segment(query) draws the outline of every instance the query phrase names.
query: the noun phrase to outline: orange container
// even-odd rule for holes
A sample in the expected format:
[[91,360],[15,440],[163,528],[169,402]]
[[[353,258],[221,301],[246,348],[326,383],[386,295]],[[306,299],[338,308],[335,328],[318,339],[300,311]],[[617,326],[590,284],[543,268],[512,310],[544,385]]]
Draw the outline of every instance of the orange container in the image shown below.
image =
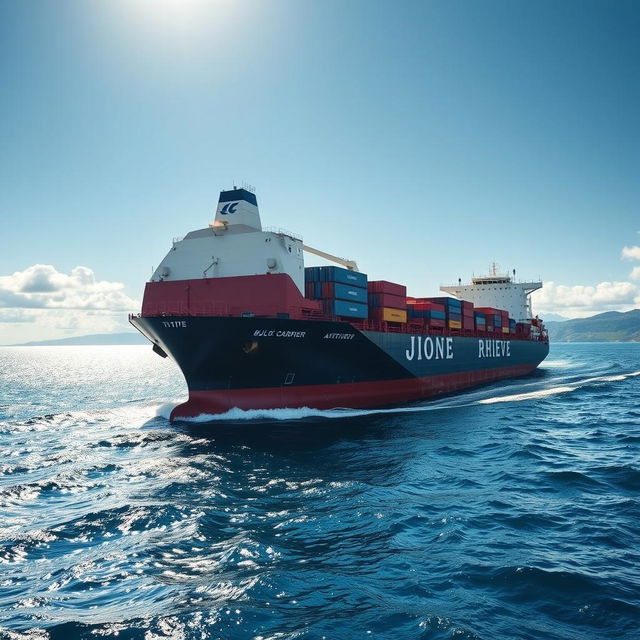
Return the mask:
[[369,318],[371,319],[388,322],[394,322],[407,323],[407,311],[393,308],[381,307],[376,308],[370,308],[369,313]]

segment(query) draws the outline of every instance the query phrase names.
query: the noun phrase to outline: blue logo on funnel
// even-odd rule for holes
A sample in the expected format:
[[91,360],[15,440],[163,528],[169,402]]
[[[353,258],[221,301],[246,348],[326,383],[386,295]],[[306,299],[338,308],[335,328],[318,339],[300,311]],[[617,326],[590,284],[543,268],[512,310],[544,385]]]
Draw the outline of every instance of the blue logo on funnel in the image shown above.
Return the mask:
[[236,203],[231,203],[227,204],[221,209],[220,214],[222,215],[231,214],[236,212],[236,208],[239,203],[240,202],[234,202]]

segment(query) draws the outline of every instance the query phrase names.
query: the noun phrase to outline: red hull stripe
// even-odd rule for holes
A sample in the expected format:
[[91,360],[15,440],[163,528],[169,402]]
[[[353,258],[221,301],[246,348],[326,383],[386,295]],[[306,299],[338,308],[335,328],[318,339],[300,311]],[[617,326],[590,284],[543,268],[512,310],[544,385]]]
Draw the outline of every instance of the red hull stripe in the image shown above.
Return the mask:
[[346,408],[370,408],[415,401],[420,399],[453,392],[502,379],[525,375],[535,369],[536,365],[520,365],[514,366],[463,372],[418,378],[339,384],[220,390],[190,391],[188,401],[174,408],[170,419],[193,417],[204,414],[221,414],[235,407],[244,410],[308,407],[317,409]]

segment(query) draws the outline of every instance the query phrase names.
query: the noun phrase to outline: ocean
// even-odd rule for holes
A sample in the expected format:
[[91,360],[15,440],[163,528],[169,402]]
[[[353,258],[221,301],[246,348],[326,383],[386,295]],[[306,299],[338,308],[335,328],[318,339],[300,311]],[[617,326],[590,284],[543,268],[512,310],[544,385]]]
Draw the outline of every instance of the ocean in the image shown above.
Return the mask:
[[0,347],[0,638],[33,640],[91,638],[268,640],[299,639],[638,639],[640,633],[640,344],[553,344],[548,358],[534,375],[410,407],[378,411],[312,411],[236,412],[222,420],[171,425],[167,417],[172,406],[187,396],[178,368],[146,347]]

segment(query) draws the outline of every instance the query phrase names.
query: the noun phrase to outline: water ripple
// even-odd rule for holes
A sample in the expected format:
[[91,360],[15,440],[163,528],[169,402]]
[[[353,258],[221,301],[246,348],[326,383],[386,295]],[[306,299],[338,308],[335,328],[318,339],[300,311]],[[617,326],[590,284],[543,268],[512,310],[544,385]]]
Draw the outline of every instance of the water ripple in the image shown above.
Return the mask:
[[[0,416],[0,637],[23,640],[94,638],[160,639],[421,638],[588,640],[635,638],[640,619],[640,467],[640,345],[557,345],[539,374],[437,401],[378,411],[311,411],[232,412],[215,420],[169,425],[166,417],[183,391],[181,379],[171,364],[142,349],[0,349],[0,363],[15,402],[1,404]],[[67,373],[65,380],[42,387],[33,377],[34,369],[53,382],[61,365]]]

